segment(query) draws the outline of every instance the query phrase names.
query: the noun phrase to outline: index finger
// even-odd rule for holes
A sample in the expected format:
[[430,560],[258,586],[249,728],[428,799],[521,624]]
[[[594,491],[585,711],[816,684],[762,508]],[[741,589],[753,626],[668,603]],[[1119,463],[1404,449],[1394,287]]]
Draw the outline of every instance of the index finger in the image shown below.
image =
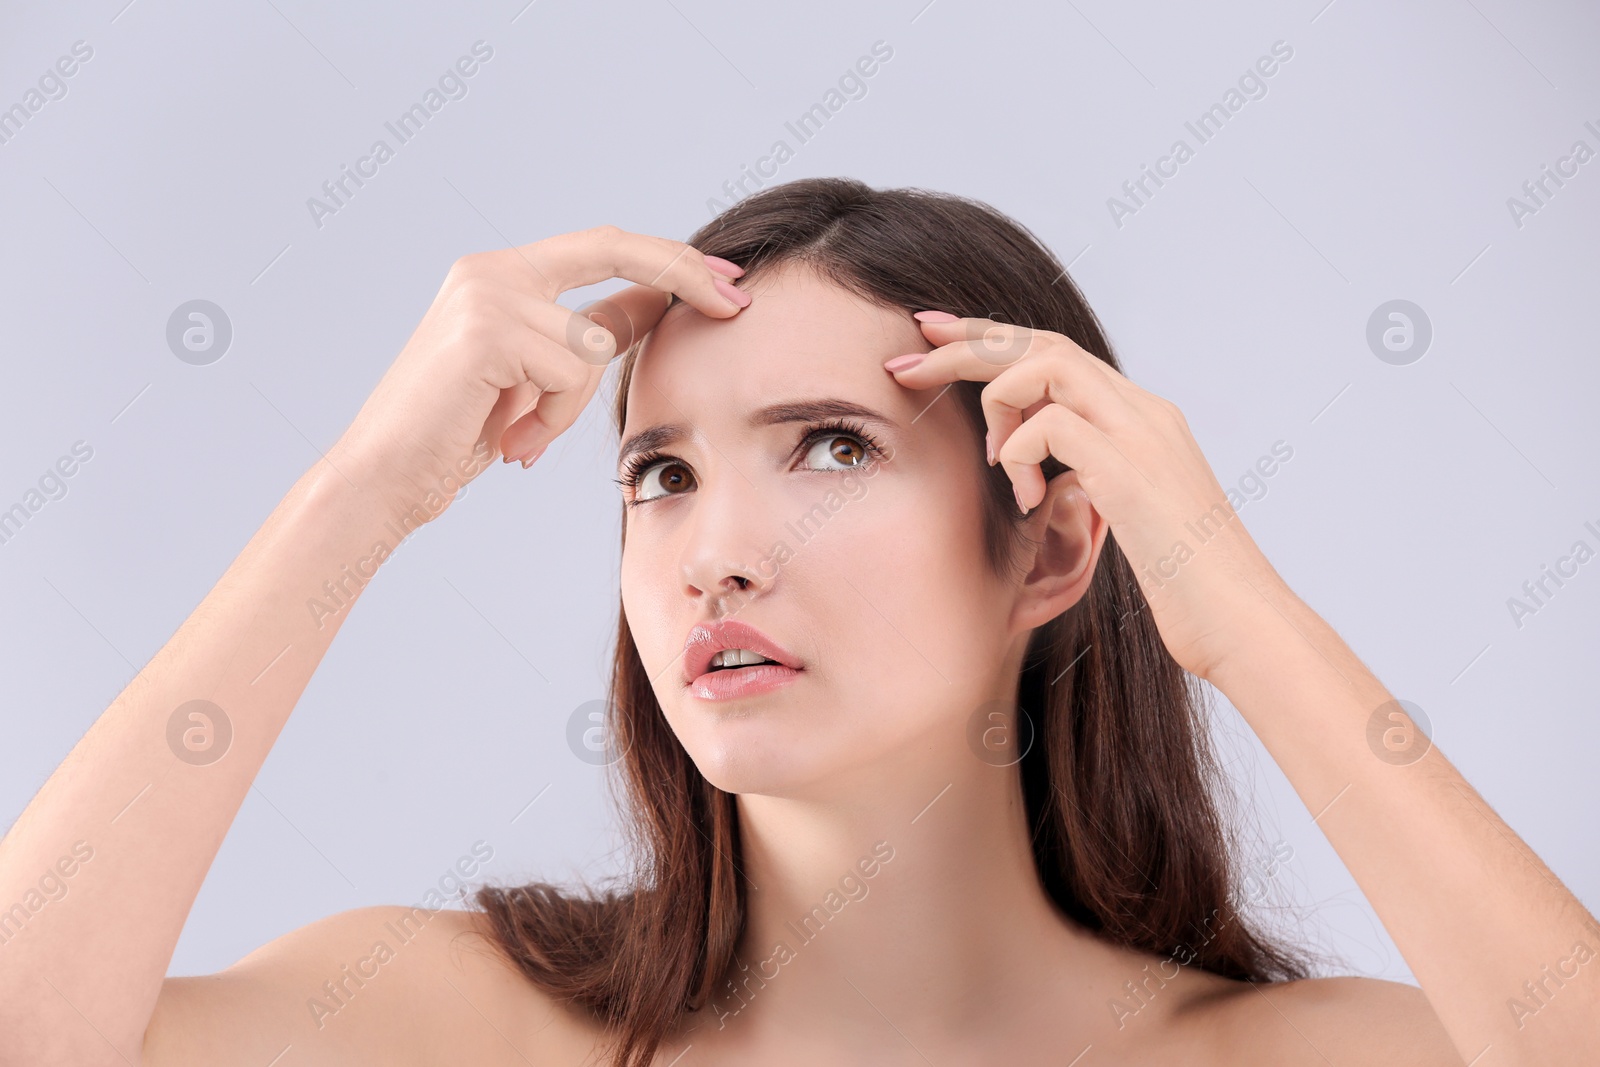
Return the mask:
[[992,381],[1030,352],[1042,350],[1053,334],[983,318],[968,317],[948,321],[932,320],[918,322],[925,335],[945,342],[924,353],[912,353],[887,361],[884,366],[901,384],[911,388],[920,389],[959,380]]
[[551,300],[567,290],[618,277],[678,296],[705,314],[718,318],[730,317],[745,305],[728,294],[732,289],[708,263],[704,254],[684,242],[623,230],[611,225],[556,235],[513,249],[533,266],[551,291],[542,295]]

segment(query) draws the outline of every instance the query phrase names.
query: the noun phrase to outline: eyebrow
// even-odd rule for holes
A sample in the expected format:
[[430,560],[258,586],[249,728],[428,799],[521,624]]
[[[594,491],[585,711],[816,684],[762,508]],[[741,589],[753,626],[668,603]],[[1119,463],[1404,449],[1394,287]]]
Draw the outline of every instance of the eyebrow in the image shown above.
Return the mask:
[[[851,417],[892,431],[900,428],[895,421],[873,409],[841,398],[819,398],[771,404],[756,410],[747,421],[752,428]],[[669,423],[653,426],[632,435],[622,443],[618,456],[619,467],[630,457],[638,453],[652,452],[690,437],[690,429],[682,423]]]

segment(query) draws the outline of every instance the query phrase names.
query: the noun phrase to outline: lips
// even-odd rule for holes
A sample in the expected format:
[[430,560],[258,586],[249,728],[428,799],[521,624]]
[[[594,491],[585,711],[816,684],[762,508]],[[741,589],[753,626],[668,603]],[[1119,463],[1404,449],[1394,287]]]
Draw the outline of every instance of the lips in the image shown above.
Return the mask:
[[[714,623],[698,624],[692,628],[686,641],[683,658],[685,684],[691,684],[710,671],[711,660],[718,652],[730,649],[747,649],[786,667],[796,670],[802,669],[800,662],[793,654],[752,626],[732,620],[724,620]],[[763,668],[747,666],[731,669],[735,672],[757,671]]]

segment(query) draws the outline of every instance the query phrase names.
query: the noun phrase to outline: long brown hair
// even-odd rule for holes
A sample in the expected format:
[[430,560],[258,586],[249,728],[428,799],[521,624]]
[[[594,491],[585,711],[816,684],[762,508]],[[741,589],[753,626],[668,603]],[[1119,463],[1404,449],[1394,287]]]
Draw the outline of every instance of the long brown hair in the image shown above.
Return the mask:
[[[1238,980],[1269,981],[1306,976],[1306,957],[1257,931],[1235,906],[1234,862],[1214,791],[1222,781],[1205,729],[1199,684],[1175,663],[1159,635],[1125,556],[1108,536],[1087,594],[1076,606],[1033,632],[1019,683],[1018,710],[1038,733],[1014,771],[1021,774],[1037,869],[1050,898],[1071,920],[1111,941]],[[613,1065],[643,1067],[688,1011],[704,1007],[728,974],[746,914],[736,799],[707,782],[666,722],[621,610],[605,727],[620,758],[623,819],[635,873],[624,889],[572,893],[545,883],[479,889],[473,903],[487,914],[497,945],[537,986],[558,1000],[578,1003],[616,1035]],[[1119,367],[1099,323],[1056,257],[1027,229],[980,201],[918,189],[875,190],[856,180],[827,178],[790,181],[748,196],[700,228],[687,243],[745,267],[744,283],[779,263],[801,263],[861,298],[908,312],[937,309],[1059,332],[1114,367]],[[1008,477],[999,465],[986,470],[984,518],[987,561],[997,574],[1008,573],[1024,540]],[[972,428],[974,449],[982,449],[981,383],[962,381],[952,389]],[[638,343],[624,353],[613,410],[620,434]],[[1043,465],[1047,479],[1067,468],[1052,460]]]

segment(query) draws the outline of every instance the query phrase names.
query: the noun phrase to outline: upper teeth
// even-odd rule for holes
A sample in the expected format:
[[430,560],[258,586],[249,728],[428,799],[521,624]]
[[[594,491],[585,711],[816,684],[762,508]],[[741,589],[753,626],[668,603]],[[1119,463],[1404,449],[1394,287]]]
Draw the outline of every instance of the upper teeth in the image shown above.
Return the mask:
[[768,658],[747,649],[726,649],[715,654],[710,661],[710,667],[730,667],[771,662]]

